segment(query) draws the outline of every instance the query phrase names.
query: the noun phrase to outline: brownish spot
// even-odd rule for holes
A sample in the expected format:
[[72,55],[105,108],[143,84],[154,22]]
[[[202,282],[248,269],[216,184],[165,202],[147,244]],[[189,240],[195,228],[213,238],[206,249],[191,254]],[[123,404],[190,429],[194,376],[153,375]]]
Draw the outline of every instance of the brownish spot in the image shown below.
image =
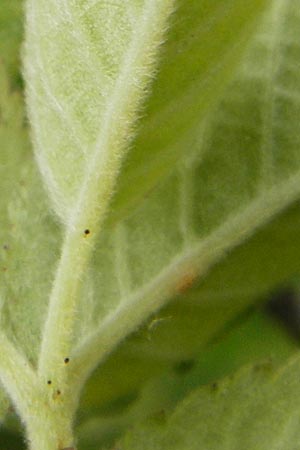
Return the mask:
[[67,364],[71,361],[70,360],[68,357],[64,359],[64,363]]
[[7,267],[2,267],[2,271],[5,272],[8,270]]
[[87,236],[91,234],[89,233],[91,233],[89,229],[85,229],[84,231],[84,235]]
[[48,385],[51,385],[52,383],[51,379],[50,381],[49,379],[47,382]]
[[190,289],[196,280],[197,278],[197,274],[195,270],[193,269],[188,272],[185,273],[178,281],[176,285],[176,292],[177,294],[181,294],[185,293],[188,289]]
[[60,398],[61,394],[61,391],[59,390],[57,390],[53,392],[52,397],[53,400],[56,401]]

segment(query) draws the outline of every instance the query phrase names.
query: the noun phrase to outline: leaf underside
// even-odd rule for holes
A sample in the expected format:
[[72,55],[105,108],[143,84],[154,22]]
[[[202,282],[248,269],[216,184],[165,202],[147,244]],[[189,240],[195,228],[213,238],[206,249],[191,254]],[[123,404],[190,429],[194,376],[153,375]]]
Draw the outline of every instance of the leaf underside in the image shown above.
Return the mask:
[[[176,297],[176,301],[152,319],[147,326],[125,343],[103,368],[102,382],[112,366],[115,371],[132,360],[132,370],[137,372],[136,382],[141,384],[147,372],[156,375],[175,363],[193,357],[224,324],[276,284],[282,282],[299,273],[298,251],[300,244],[297,231],[300,218],[298,205],[232,253],[199,285],[187,292],[199,276],[204,277],[209,269],[274,216],[298,198],[300,193],[299,115],[300,101],[300,47],[296,37],[300,22],[300,0],[274,0],[262,26],[251,40],[247,54],[236,70],[240,55],[253,29],[252,24],[264,4],[260,1],[238,2],[181,2],[170,20],[169,39],[161,49],[160,70],[154,80],[117,186],[113,204],[90,266],[85,275],[74,346],[79,352],[83,342],[100,334],[105,320],[115,323],[115,312],[139,303],[145,296],[150,304],[153,296],[162,297],[160,307],[168,298]],[[33,2],[44,21],[40,20],[35,31],[42,34],[43,55],[36,46],[32,56],[37,61],[38,91],[31,104],[35,132],[36,152],[54,207],[64,223],[75,198],[101,121],[100,107],[105,110],[124,53],[142,10],[143,2],[135,2],[129,12],[121,1],[116,9],[107,4],[94,2],[78,16],[70,1],[73,27],[69,28],[70,12],[63,8],[56,12],[63,26],[59,30],[42,12],[55,7],[55,2]],[[32,363],[36,363],[48,299],[61,246],[61,228],[49,210],[48,200],[34,162],[26,129],[22,99],[14,90],[19,83],[14,57],[0,66],[0,94],[1,192],[5,201],[1,202],[1,324],[9,336],[24,352]],[[264,376],[250,371],[228,385],[228,402],[236,400],[236,389],[252,383],[255,389],[261,381],[263,395],[270,400],[269,381],[264,382]],[[94,49],[116,39],[116,30],[122,30],[122,38],[112,53],[100,54]],[[67,76],[68,68],[62,63],[68,51],[81,62],[71,74],[72,84]],[[159,449],[163,442],[173,446],[172,431],[156,435],[156,430],[153,438]],[[116,396],[113,379],[101,401],[110,403]],[[89,27],[93,19],[103,23],[103,17],[116,26]],[[127,332],[136,329],[153,310],[149,309]],[[88,88],[95,85],[95,72],[101,75],[101,90]],[[47,64],[53,73],[64,74],[63,79],[48,78]],[[200,394],[208,404],[213,394],[207,390]],[[251,432],[247,449],[265,450],[265,447],[253,447]],[[55,42],[63,37],[65,45],[55,51]],[[256,408],[255,401],[248,398],[243,390],[249,408]],[[186,67],[186,75],[175,71],[175,67]],[[222,441],[226,423],[216,438]],[[90,41],[88,56],[81,50]],[[133,386],[125,386],[121,394],[127,394]],[[183,448],[194,448],[189,441],[184,441]],[[138,447],[138,436],[128,440]],[[174,430],[177,414],[168,427]],[[60,108],[66,99],[72,102],[65,108]],[[222,406],[211,404],[217,414]],[[221,42],[204,48],[204,43]],[[178,413],[177,426],[184,414]],[[46,55],[52,55],[53,60],[45,61]],[[13,89],[9,84],[7,72],[12,80]],[[296,362],[290,372],[296,373]],[[221,92],[226,92],[218,104]],[[49,30],[51,40],[45,37]],[[184,20],[177,20],[181,13]]]
[[[91,267],[86,273],[77,329],[77,342],[91,334],[108,315],[113,318],[115,309],[138,299],[153,286],[160,291],[165,282],[164,276],[171,269],[172,287],[170,295],[182,295],[200,273],[204,273],[228,250],[253,232],[256,228],[297,198],[299,157],[297,129],[299,101],[297,96],[298,82],[297,60],[299,49],[295,40],[299,19],[297,4],[293,2],[281,2],[277,0],[251,47],[235,79],[229,87],[221,103],[199,128],[198,137],[189,143],[190,152],[181,158],[172,174],[163,180],[132,213],[130,217],[116,225],[113,231],[107,229],[98,243]],[[9,263],[3,273],[6,283],[2,288],[4,322],[9,335],[22,347],[31,360],[35,360],[39,344],[41,325],[46,312],[47,298],[61,242],[58,227],[47,211],[46,202],[30,156],[26,156],[27,167],[23,162],[20,176],[11,177],[6,169],[1,182],[8,183],[7,203],[11,206],[3,212],[3,241],[11,250],[2,252]],[[7,147],[7,155],[14,155]],[[44,256],[37,260],[36,254]],[[22,137],[22,146],[27,139]]]
[[221,450],[271,450],[279,449],[296,450],[299,445],[299,391],[298,386],[299,364],[299,355],[281,369],[275,369],[268,363],[244,369],[225,381],[207,386],[194,392],[180,404],[166,423],[162,420],[128,433],[120,445],[123,450],[169,449],[188,450],[203,448],[207,450],[213,450],[217,448]]
[[[130,93],[118,91],[120,77],[130,55],[127,50],[135,39],[143,41],[144,35],[151,24],[151,16],[143,22],[143,16],[151,2],[145,0],[117,1],[113,3],[100,1],[70,1],[61,6],[60,2],[29,0],[27,4],[27,35],[25,49],[25,69],[29,110],[37,159],[56,211],[63,221],[67,221],[72,209],[76,204],[81,187],[85,183],[86,171],[96,149],[98,141],[115,95],[126,98]],[[141,124],[132,124],[136,131],[136,137],[121,177],[110,220],[116,221],[122,217],[129,204],[142,200],[146,192],[174,167],[178,157],[185,154],[187,145],[195,147],[199,138],[199,125],[204,115],[224,88],[251,34],[255,20],[267,2],[266,0],[245,0],[242,5],[237,1],[228,0],[221,2],[208,0],[168,1],[169,8],[156,1],[152,2],[155,18],[161,16],[161,27],[170,30],[160,37],[164,44],[160,48],[159,64],[147,67],[149,81],[157,74],[143,110]],[[135,84],[140,83],[141,72],[146,68],[142,68],[136,73],[128,73],[129,77],[135,77]],[[151,51],[146,46],[144,52]],[[129,116],[128,121],[136,119]],[[131,189],[138,184],[138,189]]]
[[[161,418],[163,410],[166,420],[186,396],[190,394],[201,385],[214,383],[246,364],[254,363],[272,358],[272,363],[279,367],[292,355],[299,351],[296,341],[292,341],[284,329],[264,312],[259,310],[251,313],[231,326],[222,337],[207,347],[200,353],[192,359],[186,359],[167,368],[154,371],[155,363],[148,364],[149,360],[145,358],[144,366],[146,377],[140,390],[137,392],[138,367],[134,362],[133,358],[127,357],[127,364],[120,365],[120,359],[116,362],[115,367],[106,368],[107,378],[99,370],[98,377],[93,376],[87,387],[80,413],[80,419],[77,428],[79,439],[79,447],[89,450],[94,448],[94,443],[98,442],[101,448],[111,448],[116,441],[127,429],[137,428],[138,424],[151,424],[154,419]],[[119,395],[109,402],[107,396],[110,390]],[[110,375],[120,372],[118,382],[114,384]],[[147,381],[147,372],[152,369],[152,378]],[[125,387],[126,383],[129,390],[122,393],[121,389]]]

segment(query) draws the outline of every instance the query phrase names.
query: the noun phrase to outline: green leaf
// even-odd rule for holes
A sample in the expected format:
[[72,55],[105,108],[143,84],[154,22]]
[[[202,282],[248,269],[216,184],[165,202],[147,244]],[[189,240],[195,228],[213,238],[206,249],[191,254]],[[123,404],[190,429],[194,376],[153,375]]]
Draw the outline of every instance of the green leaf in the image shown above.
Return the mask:
[[20,85],[20,65],[19,48],[23,30],[22,23],[22,0],[2,0],[0,10],[0,59],[5,66],[13,85]]
[[[236,69],[236,64],[263,6],[262,2],[224,2],[221,7],[215,2],[178,2],[180,7],[170,15],[172,2],[137,2],[127,19],[128,6],[121,2],[115,9],[98,1],[85,11],[86,2],[64,3],[28,0],[27,62],[28,96],[38,159],[55,208],[66,227],[62,253],[58,227],[51,216],[30,154],[21,98],[10,90],[5,73],[1,78],[1,137],[5,158],[2,165],[1,190],[7,202],[1,206],[3,269],[1,325],[11,340],[18,344],[34,366],[38,365],[38,376],[45,384],[49,377],[76,400],[76,383],[80,384],[94,367],[149,316],[174,296],[191,300],[183,325],[188,332],[196,302],[203,308],[216,307],[218,318],[209,310],[210,323],[203,333],[200,346],[229,319],[253,300],[252,292],[269,289],[271,281],[262,277],[261,284],[223,314],[220,305],[223,286],[228,284],[221,273],[221,288],[215,280],[213,286],[219,301],[214,304],[211,296],[204,301],[192,290],[189,297],[184,294],[198,277],[202,277],[233,248],[255,233],[257,229],[299,197],[299,137],[297,132],[299,109],[299,87],[297,31],[299,27],[299,2],[274,0],[263,26],[251,41],[251,46],[222,102],[216,106],[216,100]],[[179,301],[173,307],[175,321],[167,315],[153,318],[146,332],[149,340],[170,321],[173,332],[181,306]],[[110,37],[106,50],[113,49],[112,54],[100,54],[104,69],[104,82],[97,68],[97,52],[94,45],[82,47],[84,32],[90,33],[93,44]],[[172,353],[172,334],[167,332],[162,348],[154,351],[154,358],[170,353],[169,364],[185,356],[191,334],[186,339],[186,348]],[[105,12],[109,30],[93,26]],[[190,29],[199,27],[204,17],[204,34],[189,35]],[[121,162],[131,144],[132,150],[120,174]],[[233,278],[240,275],[236,259],[231,268]],[[70,373],[62,362],[65,356],[70,357]],[[207,74],[207,90],[198,89]],[[115,189],[116,196],[110,212],[108,206]],[[60,253],[61,258],[54,278],[54,267]],[[96,230],[105,224],[98,242]],[[185,30],[190,37],[181,48]],[[47,314],[47,299],[52,287],[50,306]],[[284,279],[293,269],[283,268]],[[96,250],[89,268],[90,254],[95,246]],[[67,108],[61,108],[60,100],[67,102]],[[79,5],[85,14],[77,16]],[[184,20],[189,6],[190,20]],[[191,354],[197,349],[196,336]],[[138,121],[142,105],[145,113]],[[37,363],[41,337],[42,341],[40,357]],[[199,79],[192,79],[199,68]],[[90,49],[95,59],[86,54]],[[140,190],[135,185],[142,179]],[[204,64],[212,56],[209,67]]]
[[[298,203],[261,230],[246,243],[236,249],[225,259],[213,269],[205,280],[180,296],[148,321],[146,325],[127,339],[94,373],[85,388],[80,408],[80,423],[88,418],[93,422],[93,415],[102,416],[101,423],[109,425],[105,418],[112,415],[119,421],[119,413],[124,411],[139,398],[142,389],[149,379],[154,379],[167,372],[177,373],[189,368],[187,386],[194,387],[201,383],[206,383],[225,375],[228,371],[259,358],[268,357],[277,358],[281,352],[296,349],[295,344],[286,337],[283,331],[264,318],[252,317],[252,321],[242,322],[241,313],[255,303],[265,301],[269,298],[270,292],[288,284],[293,277],[300,273],[299,251],[300,247],[300,212]],[[217,342],[210,346],[212,340]],[[113,420],[112,426],[117,426]]]
[[[105,254],[100,256],[102,268],[95,266],[95,274],[86,273],[92,250],[96,243],[97,232],[103,224],[124,156],[127,150],[150,79],[154,76],[160,60],[162,69],[156,80],[164,73],[164,65],[169,64],[173,81],[168,87],[178,93],[185,77],[191,80],[196,68],[194,61],[202,61],[204,72],[200,72],[196,93],[188,88],[183,97],[195,100],[192,107],[187,109],[187,121],[191,110],[198,110],[200,99],[199,84],[205,74],[220,72],[203,64],[207,59],[195,33],[187,44],[187,55],[191,44],[193,58],[185,75],[173,72],[173,62],[163,56],[159,59],[158,55],[171,46],[176,65],[180,60],[180,48],[174,48],[174,38],[179,39],[184,30],[201,26],[201,15],[193,14],[180,3],[173,13],[174,1],[163,2],[146,1],[129,6],[121,3],[115,8],[102,3],[83,5],[79,2],[70,2],[62,8],[60,4],[27,0],[27,37],[25,45],[25,71],[27,82],[27,96],[37,158],[56,211],[66,226],[64,242],[50,297],[49,309],[43,333],[38,372],[46,379],[49,373],[58,378],[65,377],[66,372],[61,364],[66,355],[74,355],[74,372],[79,380],[85,379],[82,370],[87,374],[95,364],[93,358],[95,345],[91,345],[88,352],[80,347],[79,354],[84,354],[83,358],[74,351],[74,334],[83,347],[95,330],[95,324],[108,326],[114,334],[114,327],[109,326],[110,318],[107,313],[118,304],[126,308],[127,299],[131,304],[132,285],[125,300],[121,280],[117,281],[113,291],[120,290],[111,303],[109,288],[114,282],[116,265],[125,263],[122,245],[124,224],[112,234],[109,229],[109,237],[103,232],[100,247]],[[215,47],[213,62],[228,49],[229,58],[221,62],[222,73],[214,83],[221,78],[228,79],[233,69],[233,64],[258,20],[265,2],[247,2],[241,10],[238,2],[225,4],[225,9],[205,3],[201,6],[193,2],[194,12],[205,13],[203,25],[206,31],[210,20],[217,25],[210,36],[217,44],[219,34],[224,32],[224,45]],[[108,344],[101,338],[104,353],[143,320],[155,307],[146,295],[147,308],[141,301],[141,308],[132,321],[130,311],[112,340],[108,335]],[[101,303],[94,300],[94,281],[101,284],[106,291]],[[120,258],[111,253],[111,241],[120,241]],[[174,285],[170,291],[168,280],[163,288],[163,298],[174,293]],[[170,42],[159,51],[163,40],[167,38],[168,25],[170,32]],[[233,44],[237,39],[232,34],[232,27],[237,30],[239,52]],[[200,115],[194,115],[198,137]],[[156,98],[154,94],[148,96],[147,106]],[[100,282],[109,273],[108,284]],[[229,12],[228,20],[223,20],[223,12]],[[120,268],[120,273],[126,285],[128,281]],[[228,62],[230,69],[225,78],[225,67]],[[81,281],[85,276],[87,281],[83,290]],[[172,95],[166,88],[166,101]],[[160,254],[161,262],[166,263],[165,255]],[[109,47],[103,46],[108,38],[110,43]],[[152,213],[153,204],[152,200],[148,204]],[[86,312],[82,315],[77,313],[82,308]],[[216,90],[211,84],[211,95]],[[144,284],[146,280],[142,278],[138,282]],[[87,365],[85,357],[91,360]],[[196,49],[199,43],[199,56]],[[76,320],[82,317],[77,326]],[[158,295],[158,306],[161,299]],[[122,337],[117,334],[122,331]]]
[[[299,197],[299,135],[298,131],[300,81],[297,63],[300,53],[294,39],[300,23],[296,2],[282,2],[277,0],[252,44],[235,79],[226,92],[224,98],[202,128],[201,149],[195,146],[194,153],[179,161],[175,171],[144,199],[143,204],[113,230],[108,227],[99,242],[90,270],[87,274],[78,330],[78,346],[74,353],[80,361],[80,371],[91,367],[124,337],[124,330],[133,331],[150,314],[165,304],[167,300],[187,290],[199,276],[203,279],[209,269],[226,256],[229,250],[242,242],[276,214]],[[230,297],[230,279],[251,277],[251,273],[243,272],[243,267],[247,267],[247,252],[244,260],[231,265],[229,281],[220,278],[218,311],[224,289],[229,288],[226,295]],[[228,304],[228,308],[239,312],[258,290],[249,283],[250,295],[238,307]],[[91,319],[84,323],[82,319],[88,304],[92,305]],[[254,249],[249,263],[257,273]],[[92,303],[93,291],[102,300],[97,304]],[[262,292],[271,281],[262,280]],[[169,344],[173,340],[165,332],[165,343]],[[257,240],[256,249],[265,242]],[[162,328],[167,331],[168,318]],[[278,231],[280,240],[285,232]],[[212,299],[202,305],[212,304]],[[211,322],[218,320],[211,315]],[[80,333],[85,341],[81,343]],[[190,317],[194,314],[191,306]]]
[[[297,60],[297,51],[291,54],[288,45],[283,45],[276,33],[281,30],[291,44],[295,41],[295,33],[286,30],[297,30],[298,16],[294,13],[295,3],[276,3],[263,28],[253,44],[233,84],[228,88],[226,96],[201,131],[200,152],[197,144],[194,154],[182,159],[173,174],[163,181],[160,185],[129,218],[118,225],[113,232],[109,227],[98,244],[91,268],[86,271],[81,304],[77,306],[78,321],[76,325],[77,353],[80,366],[87,370],[94,366],[103,352],[109,352],[120,338],[118,334],[107,345],[102,333],[113,333],[115,328],[126,335],[168,298],[187,289],[198,275],[203,274],[231,248],[298,196],[297,134],[290,140],[290,131],[297,129],[297,114],[292,114],[298,104],[296,96],[289,99],[284,110],[280,106],[282,101],[281,83],[287,83],[286,89],[297,89],[297,72],[292,81],[271,74],[281,74]],[[45,205],[45,200],[31,162],[27,155],[28,168],[18,159],[16,163],[27,174],[24,179],[5,171],[2,182],[7,184],[9,210],[14,220],[7,216],[7,226],[3,228],[4,237],[11,233],[11,245],[18,257],[11,258],[12,269],[5,272],[7,283],[3,289],[5,326],[12,338],[18,342],[32,361],[36,361],[42,326],[47,308],[46,295],[50,291],[55,261],[59,252],[60,241],[57,229]],[[219,300],[209,314],[212,327],[208,326],[204,342],[219,327],[246,305],[248,300],[237,307],[226,306],[228,314],[219,308],[225,283],[221,276]],[[260,161],[266,147],[274,158],[274,172],[278,174],[282,168],[282,179],[276,175],[272,184],[263,187],[267,171]],[[268,123],[270,133],[278,134],[278,139],[268,142],[263,119],[271,97],[277,121]],[[185,329],[198,329],[198,319],[192,322],[195,300],[183,315],[186,319]],[[230,266],[230,280],[244,275],[239,261]],[[209,295],[202,301],[204,311],[214,300]],[[278,66],[271,65],[275,49],[278,54]],[[253,123],[253,104],[261,120]],[[162,327],[155,325],[152,330],[167,330],[168,318]],[[178,318],[177,311],[182,312],[182,306],[176,311],[176,305],[171,315]],[[185,355],[189,340],[187,337],[181,356]],[[164,339],[169,352],[171,339]],[[18,134],[11,128],[11,138]],[[139,303],[143,309],[134,313]],[[126,320],[121,316],[131,310]],[[219,318],[213,325],[216,310]],[[225,296],[230,296],[230,286]],[[28,141],[22,137],[22,145]],[[285,114],[291,114],[288,121]],[[12,158],[17,152],[10,152]]]
[[[110,371],[104,364],[103,371],[97,371],[88,382],[79,413],[80,421],[78,431],[80,446],[86,450],[95,447],[96,443],[101,446],[112,446],[114,441],[129,428],[143,422],[147,419],[157,416],[162,410],[169,414],[183,398],[193,390],[201,385],[214,382],[238,369],[244,364],[252,364],[258,361],[271,358],[273,364],[280,365],[289,357],[298,351],[299,346],[276,321],[271,319],[263,311],[255,311],[233,324],[222,338],[204,348],[200,354],[194,355],[193,359],[185,360],[178,364],[171,364],[162,371],[160,375],[155,373],[148,362],[152,355],[144,355],[144,381],[140,388],[136,380],[137,367],[141,368],[141,364],[132,365],[133,357],[128,356],[129,366],[117,359],[115,369],[110,364]],[[120,392],[120,386],[124,386],[126,382],[130,385],[130,376],[133,372],[133,378],[129,392],[125,395]],[[115,390],[111,404],[107,400],[108,392]],[[114,383],[115,372],[120,372],[120,380]],[[146,379],[149,375],[149,368],[152,376],[151,380]],[[176,341],[173,346],[179,346]],[[153,360],[152,366],[157,366]]]
[[[267,2],[266,0],[227,1],[207,1],[184,0],[115,2],[73,1],[65,3],[27,0],[27,31],[25,65],[28,102],[37,159],[56,211],[64,222],[68,222],[75,209],[93,170],[101,180],[106,152],[112,160],[113,152],[120,152],[119,147],[128,147],[138,117],[137,112],[142,104],[151,79],[156,77],[145,107],[145,113],[121,180],[117,202],[127,203],[137,196],[132,191],[132,183],[139,183],[138,196],[143,199],[145,190],[154,185],[160,177],[174,165],[178,157],[185,153],[187,145],[199,139],[199,124],[211,103],[215,102],[229,77],[233,75],[235,64],[243,50],[259,14]],[[85,202],[93,201],[86,195]]]
[[166,422],[161,419],[154,423],[142,426],[128,433],[121,443],[122,450],[170,449],[179,450],[189,450],[202,448],[206,450],[233,450],[237,449],[258,450],[271,450],[279,449],[296,450],[299,440],[299,403],[300,399],[299,380],[300,360],[298,355],[280,370],[275,370],[270,363],[259,365],[242,370],[232,377],[227,379],[220,383],[215,383],[195,391],[182,402]]
[[52,278],[51,267],[55,263],[57,256],[54,250],[57,242],[57,229],[54,224],[47,207],[45,197],[34,162],[26,129],[24,125],[25,119],[22,97],[18,91],[12,92],[4,65],[0,64],[0,114],[1,118],[0,127],[0,141],[1,145],[0,164],[0,182],[2,199],[0,203],[1,225],[0,231],[1,259],[1,326],[9,336],[27,355],[32,362],[36,359],[39,344],[40,332],[47,306],[45,299],[46,292],[50,289]]

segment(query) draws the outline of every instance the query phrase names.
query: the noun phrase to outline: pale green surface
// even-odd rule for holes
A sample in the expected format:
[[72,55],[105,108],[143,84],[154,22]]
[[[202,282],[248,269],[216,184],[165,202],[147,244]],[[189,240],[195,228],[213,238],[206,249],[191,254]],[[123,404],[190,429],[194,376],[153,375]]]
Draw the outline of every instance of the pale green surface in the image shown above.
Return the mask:
[[[129,219],[118,226],[114,233],[107,231],[97,246],[93,266],[86,275],[89,280],[86,284],[77,327],[78,339],[97,327],[100,321],[120,303],[124,304],[133,293],[143,291],[144,283],[150,281],[175,258],[183,256],[208,236],[211,241],[207,250],[209,256],[216,244],[223,249],[224,243],[221,235],[222,245],[216,231],[221,223],[224,232],[231,234],[230,221],[236,219],[238,211],[250,234],[254,225],[258,225],[266,219],[262,213],[266,208],[264,202],[268,192],[260,186],[265,179],[262,173],[272,174],[260,162],[262,150],[261,142],[269,136],[263,133],[265,126],[259,119],[265,111],[271,92],[269,65],[273,60],[274,34],[278,27],[276,20],[282,21],[283,35],[293,42],[298,21],[295,3],[284,3],[284,9],[290,10],[288,21],[281,11],[275,14],[275,20],[270,32],[268,27],[248,58],[217,112],[213,113],[213,121],[207,123],[203,136],[202,150],[203,158],[189,156],[186,162],[181,164],[176,172],[151,194],[141,207]],[[15,303],[7,301],[4,307],[6,323],[10,336],[20,344],[30,359],[35,360],[37,348],[40,342],[40,326],[45,313],[52,275],[51,269],[54,265],[61,242],[53,222],[48,214],[39,185],[32,167],[27,169],[23,163],[22,172],[31,171],[15,195],[19,203],[13,202],[8,211],[23,224],[17,226],[18,234],[11,228],[12,218],[7,217],[7,228],[2,228],[5,237],[9,228],[13,240],[7,243],[13,248],[17,247],[22,256],[14,261],[18,269],[5,271],[7,285],[4,289],[4,299],[15,298]],[[268,132],[280,133],[283,143],[278,139],[269,141],[269,154],[288,156],[281,185],[274,183],[276,189],[269,199],[269,215],[282,208],[297,195],[293,188],[293,182],[298,186],[297,135],[290,139],[291,132],[298,123],[297,113],[292,113],[298,104],[296,96],[292,96],[284,111],[274,109],[277,118]],[[297,46],[293,54],[287,52],[291,45],[278,48],[280,66],[274,68],[276,74],[283,74],[286,64],[290,70],[297,61]],[[11,193],[11,183],[16,190],[18,177],[5,170],[1,183],[9,183],[7,190]],[[238,229],[225,245],[226,249],[239,242]],[[277,76],[274,80],[274,103],[278,86],[289,81]],[[287,88],[294,92],[297,88],[297,71]],[[274,173],[279,171],[284,162],[274,160]],[[174,284],[182,288],[180,269]],[[251,220],[243,210],[253,208]],[[288,121],[282,114],[292,114]],[[287,179],[291,176],[295,177],[291,184]],[[253,122],[254,107],[257,120]],[[33,245],[34,249],[30,251],[29,245]],[[196,263],[195,274],[199,271]],[[27,156],[28,164],[33,164]],[[36,255],[44,255],[37,260]],[[207,270],[208,262],[203,268]]]
[[[216,14],[217,2],[184,2],[172,18],[178,25],[170,28],[170,39],[162,49],[162,69],[154,84],[133,143],[104,232],[98,243],[90,268],[85,271],[81,302],[73,309],[78,318],[74,336],[70,336],[72,346],[70,373],[84,375],[122,339],[172,296],[178,294],[178,301],[157,315],[139,335],[135,335],[103,369],[103,378],[108,377],[110,366],[117,372],[131,358],[134,377],[121,380],[113,376],[111,386],[108,382],[101,395],[102,403],[113,404],[114,396],[130,394],[135,379],[138,387],[145,371],[157,376],[168,366],[191,357],[231,318],[276,284],[299,272],[297,253],[299,213],[297,206],[264,232],[238,249],[206,279],[201,287],[185,295],[183,291],[200,275],[204,275],[220,259],[263,224],[299,197],[300,184],[299,125],[299,47],[296,40],[298,36],[300,1],[275,1],[273,10],[221,102],[199,127],[200,121],[233,75],[232,63],[241,52],[231,44],[244,42],[237,31],[245,28],[243,20],[251,21],[260,2],[225,2],[220,15]],[[61,240],[59,229],[52,215],[34,163],[24,123],[24,111],[19,93],[12,92],[5,72],[10,74],[12,87],[17,85],[16,54],[0,65],[0,129],[1,163],[0,191],[5,201],[1,202],[2,278],[1,286],[2,324],[10,338],[35,366],[55,267],[60,254]],[[39,98],[44,113],[37,117],[36,126],[42,120],[45,127],[40,131],[47,143],[67,145],[60,133],[69,135],[66,123],[57,121],[57,134],[47,114],[55,116],[50,98]],[[193,42],[192,28],[201,25],[175,21],[179,14],[192,5],[219,19],[218,26],[201,29],[210,34],[211,41],[199,33]],[[83,172],[76,169],[82,162],[75,151],[58,155],[54,162],[57,177],[62,181],[66,168],[71,180],[70,196],[76,191],[76,184]],[[208,61],[207,52],[213,57],[209,60],[213,70],[220,61],[215,77],[209,78],[204,90],[194,90],[210,70],[204,65],[196,81],[191,78],[195,61]],[[165,56],[178,51],[176,40],[186,27],[191,34],[185,45],[191,45],[191,51],[178,52],[173,60]],[[89,99],[98,100],[93,90],[84,100],[76,90],[75,110],[88,115]],[[60,66],[57,75],[64,78],[56,86],[68,100],[67,66]],[[165,134],[148,124],[161,119],[163,103],[167,109],[171,98],[175,108],[161,121]],[[64,200],[60,203],[62,188],[55,200],[64,222],[72,201]],[[98,131],[86,118],[74,116],[80,126],[87,127],[85,146],[93,136],[89,126]],[[57,13],[64,15],[64,26],[68,24],[68,11],[62,6]],[[38,8],[51,8],[56,2],[39,2]],[[41,33],[48,31],[40,15],[38,28]],[[197,46],[202,58],[193,61],[191,57]],[[158,185],[143,199],[144,193],[160,179]],[[190,95],[177,96],[185,85]],[[63,61],[65,48],[61,46],[58,62]],[[129,33],[131,25],[127,20],[122,32]],[[91,84],[77,79],[80,89]],[[183,156],[172,170],[174,161],[183,150]],[[204,16],[193,14],[191,20],[204,20]],[[71,48],[84,58],[79,45]],[[80,66],[72,73],[74,77],[81,76]],[[82,344],[84,338],[90,338],[91,347]],[[198,46],[198,38],[212,47]],[[98,20],[93,7],[91,20]],[[72,276],[80,281],[81,277],[74,271]],[[46,428],[41,415],[40,429]],[[142,177],[143,182],[139,193],[137,187]],[[167,81],[170,89],[166,92],[163,87]],[[2,40],[3,49],[11,47]],[[120,28],[109,27],[114,34]],[[148,362],[138,360],[143,354]],[[147,151],[150,145],[158,152]],[[126,212],[127,218],[117,222]],[[183,338],[177,340],[180,329]],[[59,371],[65,371],[62,363]],[[109,75],[114,80],[113,70]]]
[[232,252],[231,256],[215,267],[204,281],[180,297],[151,318],[139,332],[133,334],[95,373],[88,384],[82,405],[83,410],[89,409],[89,401],[101,408],[116,403],[119,398],[136,395],[144,381],[169,367],[194,358],[222,329],[225,323],[233,319],[240,312],[257,301],[267,300],[270,291],[279,286],[285,286],[291,278],[300,272],[299,250],[300,246],[300,212],[297,204],[284,214],[265,227],[246,243]]
[[50,215],[31,152],[27,132],[24,126],[24,112],[22,99],[19,92],[11,92],[3,65],[0,65],[0,81],[1,85],[0,104],[2,120],[0,127],[0,141],[1,145],[0,164],[0,188],[3,201],[0,203],[1,219],[0,237],[1,247],[1,289],[2,306],[1,323],[12,340],[24,350],[30,360],[35,361],[40,337],[40,329],[47,306],[47,296],[52,278],[51,268],[57,257],[56,251],[58,238],[53,220]]
[[[114,231],[107,230],[97,246],[93,267],[87,275],[88,279],[81,311],[86,311],[92,293],[96,291],[101,301],[94,306],[90,322],[78,321],[78,329],[84,337],[94,328],[99,337],[92,341],[96,352],[105,351],[108,344],[103,335],[118,333],[114,328],[120,319],[114,319],[114,309],[118,306],[117,314],[126,314],[130,307],[133,313],[123,321],[130,321],[133,330],[140,321],[150,303],[149,312],[164,303],[166,298],[184,290],[198,275],[202,275],[234,246],[253,233],[254,229],[268,220],[277,212],[299,196],[299,174],[300,162],[298,125],[299,121],[299,106],[297,94],[300,84],[297,62],[299,47],[293,43],[299,23],[299,9],[295,3],[276,2],[273,14],[253,45],[236,78],[229,88],[223,100],[203,129],[200,157],[196,146],[194,155],[188,155],[186,161],[180,161],[178,168],[153,191],[128,219],[116,227]],[[239,263],[232,266],[232,276],[246,279],[252,275]],[[223,291],[230,298],[230,289],[225,289],[230,279],[219,283],[220,303]],[[81,351],[87,365],[91,348],[88,344]],[[97,331],[97,321],[107,316],[110,310],[111,314],[104,325]],[[248,287],[251,297],[256,285],[250,283]],[[285,76],[288,67],[289,73],[293,70],[293,78]],[[279,40],[278,33],[281,29],[283,42]],[[275,65],[274,56],[275,48],[277,56]],[[247,255],[242,264],[247,264]]]
[[224,381],[201,388],[195,391],[183,401],[167,421],[159,417],[148,424],[128,433],[119,446],[121,450],[166,450],[170,449],[179,450],[195,450],[200,448],[207,450],[277,450],[281,449],[294,450],[299,449],[299,403],[300,399],[299,382],[300,359],[298,355],[280,369],[274,369],[271,363],[267,363],[244,369]]
[[[28,0],[27,5],[27,30],[25,66],[29,110],[37,159],[56,211],[63,221],[67,222],[84,184],[89,165],[105,132],[105,124],[113,106],[115,95],[133,104],[128,85],[121,92],[119,84],[124,65],[131,64],[131,49],[137,34],[142,46],[152,21],[156,22],[156,30],[151,31],[153,44],[145,45],[142,65],[136,72],[133,66],[126,77],[133,77],[137,88],[144,91],[158,69],[158,75],[142,113],[143,119],[136,132],[136,138],[120,182],[119,193],[116,201],[126,207],[138,194],[131,189],[138,183],[139,198],[156,183],[163,173],[170,171],[179,156],[186,153],[186,147],[199,139],[199,124],[204,114],[223,89],[225,82],[232,76],[234,63],[244,48],[254,21],[267,0],[245,0],[242,5],[238,0],[214,1],[208,0],[153,1],[139,0],[107,2],[101,1],[69,1],[62,4],[54,1]],[[115,109],[110,131],[116,145],[120,145],[120,138],[114,131],[123,119]],[[125,119],[136,129],[136,117],[133,109]],[[157,52],[155,46],[162,44],[159,65],[151,61]],[[129,144],[131,133],[122,138]],[[169,33],[165,31],[169,23]],[[172,16],[168,17],[174,8]]]

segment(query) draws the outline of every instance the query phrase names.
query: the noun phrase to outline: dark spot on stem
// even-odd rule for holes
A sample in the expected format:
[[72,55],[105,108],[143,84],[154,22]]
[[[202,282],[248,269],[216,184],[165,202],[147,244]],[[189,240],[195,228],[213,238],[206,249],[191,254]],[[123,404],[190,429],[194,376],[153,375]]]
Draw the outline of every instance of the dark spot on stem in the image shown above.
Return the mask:
[[51,385],[52,383],[51,379],[50,381],[49,379],[47,382],[48,385]]
[[60,396],[61,395],[61,391],[59,390],[56,391],[57,396]]
[[68,357],[64,359],[64,363],[67,364],[69,363],[70,359]]
[[85,229],[84,231],[84,235],[87,236],[90,234],[90,230],[89,229]]

